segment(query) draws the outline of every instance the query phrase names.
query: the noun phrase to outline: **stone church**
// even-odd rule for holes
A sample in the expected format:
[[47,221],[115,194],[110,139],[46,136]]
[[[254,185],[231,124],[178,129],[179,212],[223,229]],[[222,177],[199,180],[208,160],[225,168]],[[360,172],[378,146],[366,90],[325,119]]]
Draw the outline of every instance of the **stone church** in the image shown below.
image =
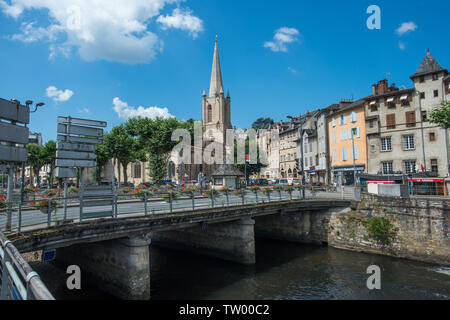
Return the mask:
[[[224,145],[226,129],[232,129],[231,118],[231,101],[229,91],[225,98],[219,55],[218,45],[216,37],[213,59],[210,83],[209,94],[203,89],[202,102],[202,124],[204,132],[204,136],[201,151],[205,153],[206,146],[213,142],[222,144],[224,155],[226,149]],[[202,164],[181,164],[181,155],[173,153],[169,161],[167,179],[176,182],[180,182],[182,174],[182,180],[198,180],[201,172],[204,178],[210,179],[213,172],[218,168],[220,164],[207,164],[203,162]],[[150,174],[147,163],[138,162],[129,165],[127,169],[128,181],[137,185],[141,183],[150,181]],[[112,166],[111,163],[104,167],[104,178],[110,182],[113,166],[116,179],[119,177],[117,165]],[[194,159],[195,146],[192,149],[192,163]],[[121,171],[121,181],[123,181],[123,175]]]

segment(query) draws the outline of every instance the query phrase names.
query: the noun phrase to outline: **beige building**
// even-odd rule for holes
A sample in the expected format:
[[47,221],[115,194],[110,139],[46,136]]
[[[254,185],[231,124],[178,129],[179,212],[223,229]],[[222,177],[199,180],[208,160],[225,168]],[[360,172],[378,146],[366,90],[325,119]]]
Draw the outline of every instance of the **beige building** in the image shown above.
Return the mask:
[[449,135],[445,130],[430,122],[427,118],[431,111],[443,101],[449,98],[449,89],[446,83],[448,76],[448,71],[440,66],[429,52],[428,52],[419,68],[411,77],[415,87],[408,89],[398,89],[394,85],[388,86],[387,80],[383,80],[373,86],[373,94],[365,98],[365,105],[367,136],[368,167],[366,171],[370,174],[395,175],[406,175],[424,171],[435,177],[443,177],[448,175],[449,169]]

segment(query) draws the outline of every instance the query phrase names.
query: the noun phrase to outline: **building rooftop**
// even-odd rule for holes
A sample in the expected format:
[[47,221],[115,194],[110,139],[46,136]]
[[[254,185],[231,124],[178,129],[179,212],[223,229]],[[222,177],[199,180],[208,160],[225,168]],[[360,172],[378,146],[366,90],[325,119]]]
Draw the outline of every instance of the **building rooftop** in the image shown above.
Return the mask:
[[433,56],[428,51],[426,56],[417,70],[410,78],[413,79],[417,77],[423,76],[428,74],[435,73],[440,71],[444,71],[448,74],[448,71],[440,66]]

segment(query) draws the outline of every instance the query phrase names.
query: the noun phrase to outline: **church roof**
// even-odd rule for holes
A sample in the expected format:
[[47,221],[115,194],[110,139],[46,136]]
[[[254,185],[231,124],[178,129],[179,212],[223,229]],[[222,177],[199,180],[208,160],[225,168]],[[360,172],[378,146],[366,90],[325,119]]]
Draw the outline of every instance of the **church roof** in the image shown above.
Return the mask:
[[441,67],[431,54],[429,51],[426,56],[417,70],[410,78],[413,79],[417,77],[426,75],[431,73],[435,73],[440,71],[444,71],[448,72],[447,70]]
[[244,176],[244,174],[235,166],[231,164],[223,164],[219,166],[216,171],[213,172],[212,176]]
[[217,37],[215,41],[215,46],[214,53],[212,69],[210,86],[209,97],[214,97],[219,94],[224,92],[223,87],[221,71],[219,56],[217,40]]

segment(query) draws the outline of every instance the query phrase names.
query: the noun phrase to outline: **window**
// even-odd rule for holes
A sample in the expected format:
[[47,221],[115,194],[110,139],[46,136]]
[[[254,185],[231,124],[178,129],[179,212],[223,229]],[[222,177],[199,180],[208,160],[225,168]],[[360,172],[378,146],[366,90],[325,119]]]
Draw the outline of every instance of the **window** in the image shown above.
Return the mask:
[[341,114],[339,120],[339,124],[341,125],[345,125],[346,123],[346,114],[344,113],[345,114]]
[[305,167],[308,167],[308,157],[305,157]]
[[409,160],[404,162],[405,173],[408,174],[415,173],[416,171],[416,161],[414,160]]
[[384,137],[386,138],[381,138],[381,151],[383,152],[392,151],[392,146],[391,137]]
[[212,109],[211,105],[208,105],[207,114],[207,122],[210,123],[212,122]]
[[434,90],[434,97],[439,97],[439,91],[438,90]]
[[371,152],[375,152],[376,150],[376,146],[375,145],[371,145]]
[[353,128],[349,129],[349,139],[351,139],[353,135],[353,139],[354,138],[360,138],[360,128],[358,127]]
[[430,132],[429,135],[429,141],[432,142],[436,141],[436,137],[434,132]]
[[388,108],[391,109],[395,109],[396,108],[396,104],[393,102],[388,102],[387,105]]
[[333,142],[336,143],[337,141],[337,136],[336,132],[333,132]]
[[423,76],[422,75],[419,79],[419,82],[422,83],[425,81],[425,77]]
[[354,157],[354,160],[359,160],[359,148],[356,146],[355,145],[353,149],[352,147],[352,152],[354,148],[354,155],[352,155],[352,160]]
[[139,163],[135,164],[134,165],[134,172],[133,177],[137,179],[140,179],[141,177],[141,164]]
[[351,111],[350,118],[351,118],[351,122],[357,122],[357,112],[355,111]]
[[433,81],[434,81],[438,80],[438,74],[436,73],[435,72],[432,76]]
[[386,123],[387,129],[395,129],[396,125],[395,114],[388,114],[390,115],[386,115]]
[[336,118],[334,117],[332,117],[332,127],[335,127],[336,125]]
[[406,107],[410,105],[409,100],[408,98],[404,99],[401,99],[401,105],[404,107]]
[[347,140],[347,131],[346,129],[342,129],[341,132],[341,141],[346,140]]
[[347,161],[348,159],[348,150],[347,148],[343,148],[342,151],[342,161]]
[[304,152],[307,153],[308,153],[308,144],[306,143],[304,143]]
[[382,162],[382,171],[384,175],[391,174],[393,174],[393,162]]
[[425,92],[421,92],[420,95],[420,99],[425,99]]
[[403,136],[403,149],[406,150],[414,150],[415,148],[414,140],[414,136]]
[[370,120],[369,123],[370,128],[374,128],[374,120]]
[[333,150],[333,161],[336,162],[337,160],[337,150]]
[[409,127],[415,127],[416,125],[415,111],[410,111],[412,112],[406,112],[406,126]]
[[312,145],[312,143],[309,143],[309,148],[310,152],[313,152]]
[[310,160],[310,166],[314,166],[313,158],[311,155]]
[[422,122],[427,122],[427,111],[422,111],[421,115],[422,113]]
[[436,159],[431,159],[431,171],[437,175],[438,171],[438,160]]
[[371,112],[377,112],[378,110],[378,106],[375,104],[371,105],[370,108]]

